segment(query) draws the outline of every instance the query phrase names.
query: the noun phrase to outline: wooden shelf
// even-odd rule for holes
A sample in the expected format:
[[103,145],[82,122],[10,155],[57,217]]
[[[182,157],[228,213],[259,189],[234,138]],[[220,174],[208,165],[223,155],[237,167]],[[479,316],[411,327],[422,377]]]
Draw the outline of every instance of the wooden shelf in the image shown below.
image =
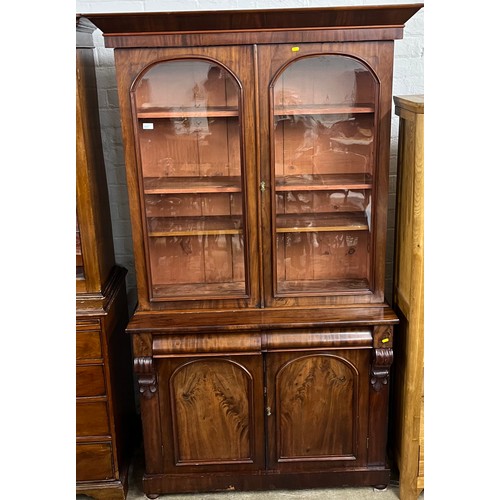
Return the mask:
[[205,107],[179,108],[168,108],[152,107],[150,108],[144,107],[138,110],[137,115],[139,119],[175,118],[209,117],[235,117],[239,116],[239,109],[235,107]]
[[342,278],[334,279],[285,281],[279,283],[278,294],[283,295],[301,293],[306,293],[311,295],[318,294],[322,294],[326,291],[330,292],[340,292],[344,293],[349,292],[366,292],[369,288],[368,280],[363,278]]
[[209,283],[177,284],[179,283],[169,284],[157,284],[153,285],[153,290],[156,296],[163,296],[173,298],[180,300],[183,296],[191,299],[196,296],[203,296],[208,295],[215,297],[246,296],[245,282],[240,282],[234,281],[229,283],[225,282]]
[[171,217],[149,219],[148,236],[153,237],[194,236],[217,235],[237,235],[243,233],[243,222],[241,217],[235,216],[231,216],[223,217],[215,216],[213,217],[179,217],[169,218]]
[[176,194],[185,193],[189,194],[204,193],[220,193],[241,192],[241,177],[219,176],[221,177],[166,177],[144,178],[144,194]]
[[326,232],[349,231],[365,231],[369,229],[368,222],[365,214],[361,212],[359,213],[325,214],[292,214],[278,215],[276,233],[282,233]]
[[356,105],[342,104],[337,104],[333,105],[323,104],[298,105],[282,106],[275,106],[274,111],[274,116],[295,115],[321,115],[344,114],[374,113],[375,109],[374,104],[367,104],[361,103]]
[[318,175],[310,175],[306,174],[302,175],[281,177],[276,177],[276,191],[318,191],[329,190],[352,189],[372,189],[372,174],[359,173],[361,174],[340,174]]

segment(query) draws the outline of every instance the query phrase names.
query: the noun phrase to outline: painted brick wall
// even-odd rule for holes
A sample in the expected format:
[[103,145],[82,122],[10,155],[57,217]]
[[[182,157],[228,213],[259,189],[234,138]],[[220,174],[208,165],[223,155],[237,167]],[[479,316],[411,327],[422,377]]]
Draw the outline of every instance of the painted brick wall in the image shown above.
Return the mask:
[[[113,50],[105,48],[101,33],[97,30],[94,34],[97,55],[96,60],[96,72],[104,153],[108,182],[116,261],[129,270],[127,282],[131,303],[135,301],[135,273],[124,159],[122,145],[116,81],[114,67]],[[78,13],[160,11],[218,10],[229,9],[277,8],[415,3],[402,0],[357,1],[353,0],[234,0],[230,1],[206,0],[86,0],[76,0],[76,9]],[[422,8],[406,25],[403,39],[395,42],[393,95],[424,94],[424,12]],[[388,222],[388,235],[386,261],[386,296],[391,303],[395,203],[397,143],[398,135],[398,119],[393,113],[391,141],[390,184]]]

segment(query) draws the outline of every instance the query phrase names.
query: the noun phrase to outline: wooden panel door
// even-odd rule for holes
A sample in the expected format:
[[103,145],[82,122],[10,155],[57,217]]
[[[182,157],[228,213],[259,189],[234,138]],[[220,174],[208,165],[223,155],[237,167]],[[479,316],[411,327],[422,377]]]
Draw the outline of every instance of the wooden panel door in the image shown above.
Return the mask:
[[268,443],[269,468],[285,471],[301,468],[329,468],[338,464],[343,467],[364,465],[366,461],[366,447],[367,425],[369,349],[365,350],[277,353],[269,354],[266,362]]
[[166,359],[159,361],[160,410],[162,414],[162,425],[165,459],[164,472],[187,472],[207,470],[241,470],[262,468],[264,463],[263,392],[262,360],[260,355],[249,356]]

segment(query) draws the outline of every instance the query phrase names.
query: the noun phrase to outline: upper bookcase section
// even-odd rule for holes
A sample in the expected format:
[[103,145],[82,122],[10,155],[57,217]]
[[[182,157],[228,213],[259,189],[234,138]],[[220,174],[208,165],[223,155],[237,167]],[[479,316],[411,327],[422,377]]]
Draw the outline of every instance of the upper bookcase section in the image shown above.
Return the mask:
[[422,3],[397,5],[286,9],[258,10],[234,10],[178,12],[108,13],[80,14],[76,17],[83,17],[89,20],[103,32],[106,47],[111,48],[196,46],[236,44],[276,43],[335,42],[402,39],[404,24],[423,7]]

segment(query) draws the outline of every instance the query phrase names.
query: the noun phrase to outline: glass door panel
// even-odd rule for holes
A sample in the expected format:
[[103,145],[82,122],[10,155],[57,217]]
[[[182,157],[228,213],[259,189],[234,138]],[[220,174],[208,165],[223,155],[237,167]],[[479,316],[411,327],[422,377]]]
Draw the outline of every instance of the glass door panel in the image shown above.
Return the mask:
[[135,108],[137,121],[144,208],[148,246],[150,282],[153,298],[182,299],[241,297],[246,294],[245,265],[245,235],[243,216],[241,144],[240,129],[240,88],[233,76],[221,66],[211,61],[190,59],[168,61],[156,64],[143,75],[135,90]]
[[372,223],[371,211],[374,171],[375,116],[377,83],[371,72],[356,59],[339,55],[318,55],[299,59],[287,66],[273,84],[274,174],[274,229],[276,241],[275,264],[275,289],[278,295],[327,294],[366,291],[370,288]]

